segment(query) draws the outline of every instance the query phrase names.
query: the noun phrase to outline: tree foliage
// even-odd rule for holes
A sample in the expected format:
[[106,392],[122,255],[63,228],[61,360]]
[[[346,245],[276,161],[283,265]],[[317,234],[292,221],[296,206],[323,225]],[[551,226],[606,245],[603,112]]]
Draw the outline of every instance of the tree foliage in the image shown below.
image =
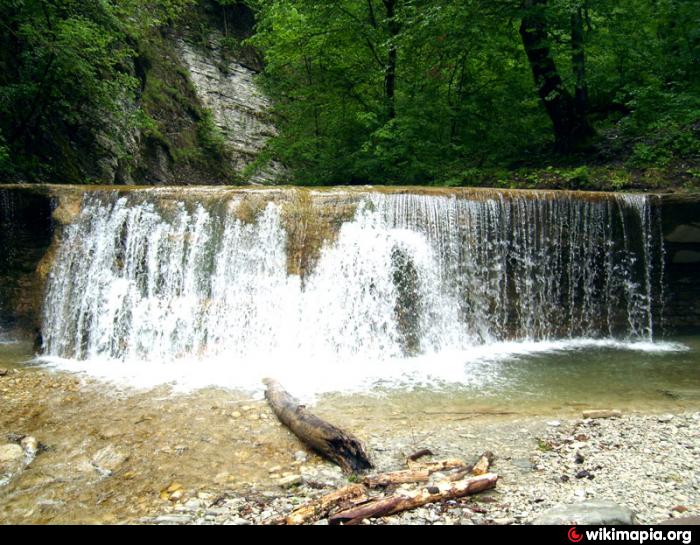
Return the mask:
[[[119,148],[130,109],[126,105],[137,90],[138,82],[133,63],[139,38],[152,28],[178,16],[189,0],[162,0],[147,2],[132,0],[0,0],[0,174],[6,179],[48,179],[53,175],[79,180],[78,165],[72,173],[70,159],[81,160],[75,149],[89,150],[107,146]],[[119,149],[111,149],[111,153],[119,153]]]
[[700,118],[700,4],[692,0],[519,0],[337,0],[329,3],[310,0],[257,0],[258,28],[251,42],[263,52],[266,64],[263,81],[276,104],[280,133],[271,146],[271,153],[289,166],[293,181],[304,183],[406,183],[443,182],[466,178],[476,168],[562,161],[562,154],[580,161],[618,160],[624,155],[630,164],[698,157],[698,122]]

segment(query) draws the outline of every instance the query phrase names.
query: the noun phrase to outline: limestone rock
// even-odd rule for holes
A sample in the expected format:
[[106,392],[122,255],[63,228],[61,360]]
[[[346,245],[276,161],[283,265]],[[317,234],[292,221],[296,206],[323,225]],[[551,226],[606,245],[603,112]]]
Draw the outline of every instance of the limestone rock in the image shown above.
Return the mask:
[[[262,93],[254,79],[255,71],[239,62],[235,61],[229,62],[220,45],[223,37],[214,31],[209,37],[209,42],[206,52],[191,40],[184,39],[177,42],[178,51],[182,60],[188,69],[191,81],[200,100],[212,113],[214,121],[224,137],[227,145],[234,158],[236,171],[240,172],[248,165],[253,162],[276,131],[269,114],[271,107],[269,99]],[[256,183],[272,182],[279,178],[282,171],[281,165],[271,164],[266,170],[256,173],[249,181]]]

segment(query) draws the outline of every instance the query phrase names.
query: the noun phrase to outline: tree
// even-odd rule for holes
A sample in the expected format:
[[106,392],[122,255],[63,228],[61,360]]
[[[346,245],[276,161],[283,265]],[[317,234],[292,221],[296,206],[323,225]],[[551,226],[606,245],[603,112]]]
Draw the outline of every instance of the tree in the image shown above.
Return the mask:
[[588,146],[595,133],[588,119],[587,95],[585,77],[585,56],[583,38],[583,19],[581,6],[576,7],[571,16],[571,34],[572,64],[576,77],[576,89],[574,97],[567,90],[558,71],[550,48],[546,15],[548,0],[524,0],[524,11],[519,30],[523,45],[528,58],[539,96],[553,125],[556,152],[565,153],[580,150]]

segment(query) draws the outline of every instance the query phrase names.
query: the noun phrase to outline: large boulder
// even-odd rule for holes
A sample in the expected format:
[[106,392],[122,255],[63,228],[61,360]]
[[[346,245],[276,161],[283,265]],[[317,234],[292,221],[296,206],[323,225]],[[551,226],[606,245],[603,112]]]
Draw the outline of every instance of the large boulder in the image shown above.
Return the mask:
[[607,525],[631,525],[636,524],[636,517],[634,512],[628,508],[611,502],[601,501],[596,501],[556,506],[543,513],[531,522],[535,525],[594,525],[598,526]]

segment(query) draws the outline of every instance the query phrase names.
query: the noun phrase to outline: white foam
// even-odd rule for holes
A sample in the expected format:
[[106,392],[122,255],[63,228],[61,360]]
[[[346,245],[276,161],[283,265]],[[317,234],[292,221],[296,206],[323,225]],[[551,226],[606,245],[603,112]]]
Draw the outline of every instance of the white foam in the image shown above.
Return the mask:
[[218,387],[239,390],[259,396],[263,392],[262,378],[272,377],[280,381],[299,398],[310,400],[320,394],[335,392],[352,393],[370,393],[374,391],[399,388],[410,389],[418,387],[439,388],[448,386],[471,387],[485,387],[501,380],[501,367],[503,363],[521,360],[521,365],[528,365],[526,358],[530,356],[586,350],[617,350],[647,353],[668,353],[689,350],[684,344],[669,342],[628,342],[611,339],[592,339],[581,338],[569,340],[505,342],[473,346],[468,350],[447,351],[410,358],[393,358],[378,360],[359,358],[333,361],[302,358],[295,354],[280,353],[239,362],[234,355],[202,360],[184,358],[179,360],[158,362],[134,360],[118,361],[107,358],[85,360],[65,359],[45,356],[36,359],[53,369],[85,374],[121,387],[147,389],[170,384],[175,392],[188,392],[207,387]]

